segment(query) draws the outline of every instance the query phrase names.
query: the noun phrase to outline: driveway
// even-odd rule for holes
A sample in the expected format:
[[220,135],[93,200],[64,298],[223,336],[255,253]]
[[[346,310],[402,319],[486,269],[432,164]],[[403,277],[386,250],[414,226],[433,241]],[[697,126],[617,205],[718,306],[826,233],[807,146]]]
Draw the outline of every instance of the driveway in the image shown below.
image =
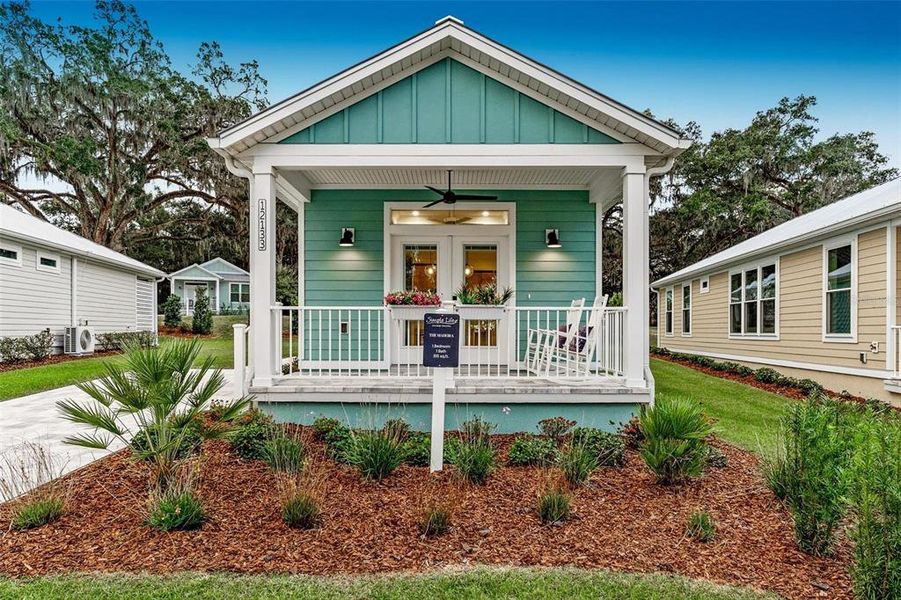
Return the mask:
[[[63,466],[64,472],[69,472],[102,457],[109,452],[119,449],[122,445],[115,442],[110,451],[101,451],[63,444],[63,439],[80,431],[91,430],[62,419],[56,407],[57,400],[72,399],[79,401],[89,401],[89,397],[75,386],[71,385],[27,396],[0,402],[0,456],[26,442],[37,443],[43,446],[53,458]],[[232,387],[232,370],[222,370],[226,383],[216,398],[230,398]]]

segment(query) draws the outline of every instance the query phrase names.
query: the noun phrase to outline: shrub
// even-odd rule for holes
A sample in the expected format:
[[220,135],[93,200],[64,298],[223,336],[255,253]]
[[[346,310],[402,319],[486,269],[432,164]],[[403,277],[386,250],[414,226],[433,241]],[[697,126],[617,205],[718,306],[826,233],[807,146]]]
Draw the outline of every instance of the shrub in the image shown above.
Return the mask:
[[[424,467],[430,465],[431,453],[431,438],[429,434],[425,433],[414,432],[403,442],[404,462],[412,466]],[[455,437],[450,437],[445,439],[444,448],[444,463],[449,464],[454,463],[461,444],[459,439]]]
[[754,375],[755,371],[750,367],[744,365],[739,364],[735,368],[733,372],[740,376],[746,377]]
[[36,361],[46,359],[51,355],[54,337],[48,328],[35,335],[25,336],[21,338],[21,348],[24,355],[28,358]]
[[[135,456],[142,460],[152,460],[153,454],[153,448],[158,447],[160,442],[158,428],[151,424],[137,432],[130,442],[130,447]],[[185,430],[176,449],[173,454],[176,460],[181,460],[197,454],[200,450],[203,439],[198,421],[193,421]]]
[[313,432],[314,438],[320,441],[324,441],[329,432],[343,425],[338,419],[321,416],[315,419],[311,425]]
[[213,316],[211,311],[209,298],[206,292],[201,289],[197,291],[192,318],[192,333],[200,335],[208,334],[212,331],[213,323]]
[[587,481],[591,474],[598,467],[597,456],[592,447],[582,439],[573,439],[561,453],[558,460],[558,464],[567,483],[574,487],[582,484]]
[[484,484],[495,466],[496,458],[494,448],[487,442],[482,443],[469,441],[463,441],[456,451],[453,462],[458,471],[465,481],[476,484]]
[[712,445],[708,445],[705,460],[705,467],[710,468],[726,468],[728,465],[728,457],[719,449]]
[[391,474],[404,460],[404,446],[401,440],[382,429],[351,434],[352,441],[347,455],[349,463],[357,467],[364,478],[379,481]]
[[169,489],[151,499],[151,509],[147,521],[150,526],[163,531],[180,530],[187,530],[199,527],[205,521],[205,516],[202,503],[193,490],[183,490]]
[[127,347],[134,346],[141,348],[148,348],[156,345],[156,337],[153,332],[147,331],[126,331],[122,332],[109,332],[96,335],[96,343],[100,350],[125,350]]
[[239,420],[240,425],[230,436],[232,448],[236,455],[246,460],[266,460],[266,444],[277,434],[277,428],[272,418],[256,408],[251,408]]
[[411,431],[410,425],[403,418],[387,419],[383,427],[383,428],[388,435],[396,438],[402,441],[407,439]]
[[667,484],[674,484],[683,482],[690,478],[699,476],[703,473],[707,452],[705,439],[712,432],[708,420],[697,403],[688,399],[660,397],[654,407],[647,409],[641,417],[641,429],[645,436],[641,449],[641,455],[648,467],[655,473],[658,483]]
[[621,427],[619,432],[628,448],[634,449],[638,449],[644,440],[644,434],[641,427],[641,421],[640,416],[635,415]]
[[31,443],[25,443],[19,446],[9,449],[0,456],[0,502],[12,502],[10,528],[20,530],[35,528],[57,520],[63,513],[67,499],[70,485],[69,481],[61,478],[63,474],[65,465],[54,459],[42,445]]
[[480,444],[487,444],[491,433],[498,426],[485,420],[479,415],[461,423],[460,432],[462,435],[462,441],[467,443]]
[[324,438],[327,448],[327,455],[338,462],[348,464],[352,464],[352,454],[354,443],[354,439],[352,431],[347,427],[343,425],[338,425],[326,433]]
[[289,437],[283,433],[279,435],[275,435],[264,444],[264,459],[270,468],[275,471],[296,473],[302,470],[307,453],[305,445],[301,439],[294,437]]
[[754,374],[756,380],[762,383],[769,384],[776,384],[781,382],[782,375],[773,369],[764,367],[756,370]]
[[20,338],[8,337],[2,337],[0,340],[0,360],[9,363],[15,363],[25,359],[25,353],[23,345]]
[[576,424],[575,421],[559,416],[557,417],[540,420],[538,424],[538,428],[540,433],[552,439],[559,444]]
[[625,465],[626,457],[626,444],[623,436],[592,428],[584,428],[580,427],[573,430],[571,437],[572,443],[578,443],[586,445],[595,457],[598,466],[619,467]]
[[856,597],[869,600],[901,598],[901,450],[901,419],[897,415],[885,416],[869,411],[856,429],[855,448],[849,474],[851,487],[849,495],[857,521],[849,534],[855,544],[851,571]]
[[705,511],[695,511],[689,517],[687,525],[686,534],[690,537],[704,543],[712,541],[715,536],[715,527],[713,519],[709,513]]
[[554,440],[530,435],[517,436],[511,444],[508,454],[508,464],[516,466],[525,466],[529,465],[548,466],[554,463],[557,458],[558,451]]
[[181,319],[182,315],[181,310],[181,300],[176,294],[170,294],[166,300],[162,303],[161,307],[164,317],[164,326],[171,328],[177,328],[181,323]]
[[[96,449],[108,449],[115,439],[126,446],[138,431],[128,425],[133,419],[119,419],[120,414],[133,415],[137,430],[154,429],[155,435],[147,436],[147,446],[141,454],[151,463],[153,483],[160,485],[173,473],[186,437],[196,428],[196,424],[224,383],[222,371],[212,369],[213,357],[200,358],[201,344],[196,340],[177,340],[163,345],[159,348],[128,348],[124,361],[108,362],[104,365],[106,374],[98,380],[77,385],[91,400],[84,404],[70,399],[56,403],[58,408],[66,420],[94,428],[93,432],[80,433],[66,438],[65,443]],[[224,422],[232,422],[247,408],[250,398],[244,397],[222,406]],[[224,427],[208,433],[213,437],[227,434],[230,430]]]
[[541,522],[547,525],[559,524],[568,519],[571,513],[571,504],[572,496],[565,486],[558,482],[547,482],[539,493],[537,504],[537,511]]
[[823,387],[817,382],[811,379],[802,379],[797,382],[796,387],[803,392],[808,395],[815,394],[819,394],[823,393]]
[[778,453],[766,459],[764,465],[765,478],[776,496],[784,499],[792,515],[796,540],[803,551],[815,555],[828,554],[832,548],[835,531],[846,511],[844,499],[848,488],[847,469],[852,431],[837,403],[819,398],[813,398],[801,403],[793,404],[782,421],[781,444]]

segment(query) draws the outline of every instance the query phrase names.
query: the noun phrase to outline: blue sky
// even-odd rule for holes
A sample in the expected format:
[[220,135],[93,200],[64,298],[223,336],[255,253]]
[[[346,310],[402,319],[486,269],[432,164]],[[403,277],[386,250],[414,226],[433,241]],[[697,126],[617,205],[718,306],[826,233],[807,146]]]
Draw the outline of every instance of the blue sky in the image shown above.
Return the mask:
[[[430,26],[440,17],[451,13],[465,21],[467,25],[637,109],[651,108],[657,116],[699,122],[705,132],[746,125],[756,111],[775,105],[782,96],[815,95],[819,101],[814,113],[820,120],[821,135],[874,130],[882,152],[890,156],[892,164],[901,168],[901,3],[779,2],[575,2],[395,2],[361,3],[235,2],[136,2],[138,9],[171,55],[176,66],[187,69],[200,42],[217,40],[232,63],[256,58],[269,84],[269,100],[277,101]],[[83,23],[90,22],[93,2],[34,2],[32,11],[43,18]]]

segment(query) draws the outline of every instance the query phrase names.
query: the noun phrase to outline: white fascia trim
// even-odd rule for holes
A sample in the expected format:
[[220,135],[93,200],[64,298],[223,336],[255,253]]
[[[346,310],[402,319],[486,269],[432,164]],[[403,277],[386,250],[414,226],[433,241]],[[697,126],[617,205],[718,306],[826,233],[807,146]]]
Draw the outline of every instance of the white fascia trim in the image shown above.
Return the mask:
[[[203,263],[199,266],[209,271],[213,272],[212,269],[208,269],[207,267],[210,263],[219,262],[223,263],[237,270],[242,274],[246,275],[250,275],[250,273],[228,261],[220,257],[215,258],[210,260]],[[222,273],[223,278],[227,279],[227,275],[232,273]]]
[[206,279],[201,277],[191,277],[187,278],[179,277],[179,274],[189,269],[195,268],[199,269],[204,272],[211,276],[213,280],[217,280],[222,279],[222,277],[194,262],[193,264],[183,268],[175,272],[168,274],[166,277],[170,279]]
[[770,358],[701,351],[690,349],[685,349],[667,346],[666,348],[673,352],[685,353],[738,362],[747,362],[775,366],[825,372],[846,375],[879,379],[887,379],[892,377],[892,373],[888,370],[866,369],[803,362]]

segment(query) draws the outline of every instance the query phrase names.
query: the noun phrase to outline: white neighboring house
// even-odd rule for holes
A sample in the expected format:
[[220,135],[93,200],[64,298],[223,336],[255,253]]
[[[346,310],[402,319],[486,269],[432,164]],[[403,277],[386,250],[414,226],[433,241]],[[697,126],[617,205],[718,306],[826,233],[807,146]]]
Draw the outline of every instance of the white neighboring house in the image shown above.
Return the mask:
[[66,327],[86,326],[93,334],[132,331],[157,331],[156,306],[156,279],[164,275],[161,271],[4,204],[0,204],[0,337],[17,337],[36,334],[48,328],[54,335],[54,352],[62,351]]
[[201,264],[196,263],[165,276],[170,282],[170,291],[181,299],[183,313],[192,316],[198,290],[205,290],[210,300],[211,309],[215,312],[226,310],[247,310],[250,302],[250,276],[248,272],[221,258],[217,257]]

